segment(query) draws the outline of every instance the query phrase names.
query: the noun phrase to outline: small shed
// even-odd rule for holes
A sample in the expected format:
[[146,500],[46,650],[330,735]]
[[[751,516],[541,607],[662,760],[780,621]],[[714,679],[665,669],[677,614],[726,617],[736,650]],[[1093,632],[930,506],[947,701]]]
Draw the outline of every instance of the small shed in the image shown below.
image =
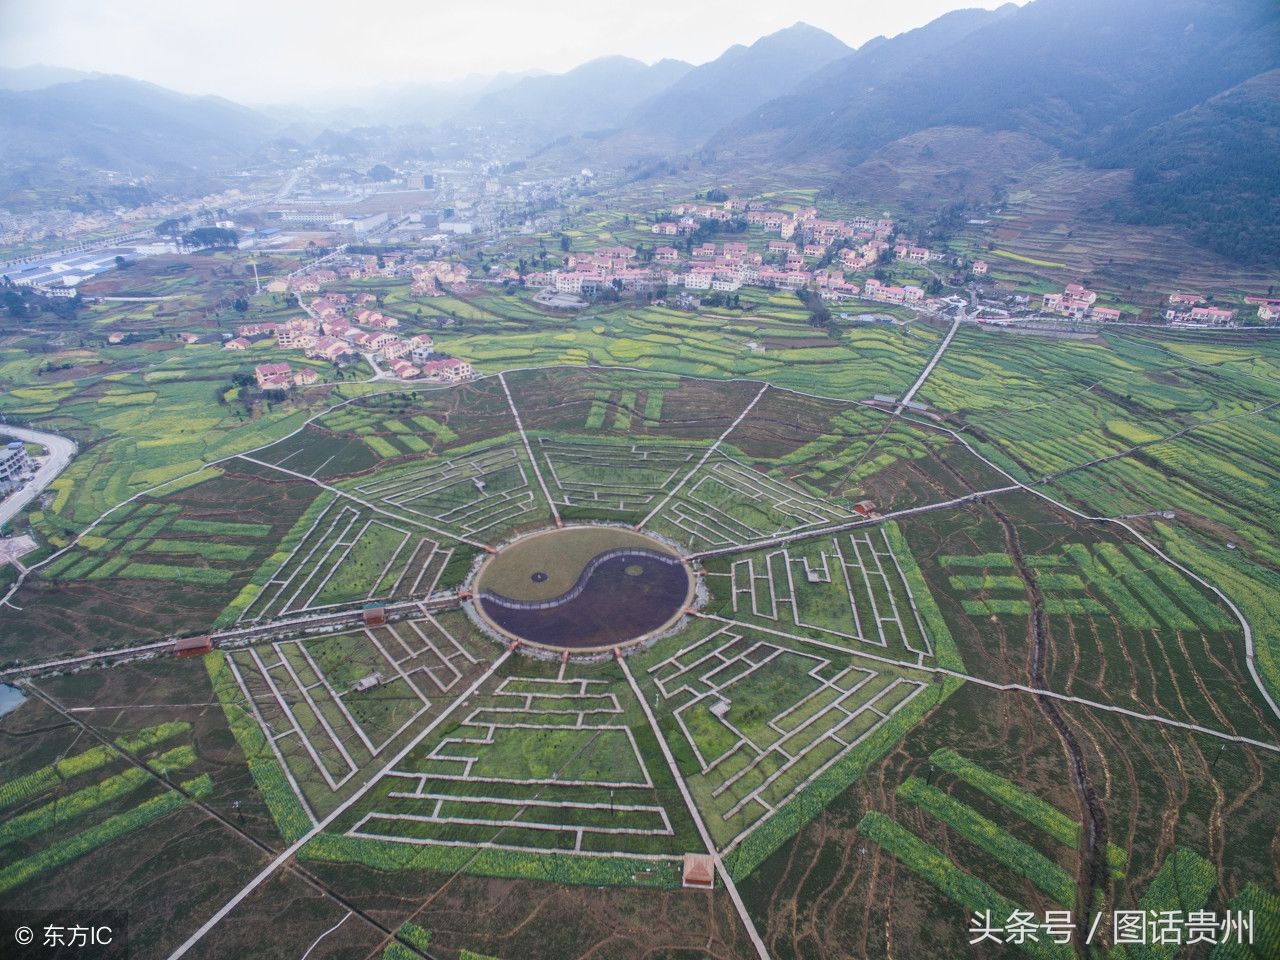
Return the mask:
[[386,614],[385,607],[379,604],[369,604],[364,607],[362,611],[363,624],[367,627],[384,625],[386,622]]
[[684,855],[682,885],[687,888],[710,890],[714,888],[715,866],[713,857],[708,854],[687,853]]
[[201,656],[212,651],[212,642],[209,636],[199,636],[179,639],[174,643],[174,653],[179,657]]
[[363,692],[373,688],[381,684],[383,679],[380,673],[374,672],[358,680],[353,687],[353,692]]

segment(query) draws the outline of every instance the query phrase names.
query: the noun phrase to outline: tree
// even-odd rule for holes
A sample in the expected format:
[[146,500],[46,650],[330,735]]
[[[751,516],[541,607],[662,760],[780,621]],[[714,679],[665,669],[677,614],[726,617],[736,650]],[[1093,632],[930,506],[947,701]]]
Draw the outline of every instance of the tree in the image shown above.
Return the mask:
[[114,262],[117,269],[123,270],[128,266],[128,262],[123,255],[116,255],[114,258]]
[[229,248],[234,247],[238,244],[239,236],[235,230],[215,227],[199,227],[181,236],[181,240],[184,246],[200,249],[205,248]]

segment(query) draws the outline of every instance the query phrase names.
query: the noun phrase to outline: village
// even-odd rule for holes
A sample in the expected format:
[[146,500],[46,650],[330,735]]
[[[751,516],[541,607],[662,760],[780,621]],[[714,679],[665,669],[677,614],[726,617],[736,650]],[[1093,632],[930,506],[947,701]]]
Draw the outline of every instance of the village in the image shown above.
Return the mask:
[[[1171,292],[1158,311],[1126,304],[1093,289],[1087,278],[1056,290],[1039,280],[1034,289],[975,244],[921,243],[918,228],[883,213],[824,217],[815,204],[772,198],[741,198],[710,190],[698,199],[623,217],[623,230],[614,218],[573,233],[510,233],[427,248],[379,243],[318,246],[317,255],[289,272],[263,277],[256,293],[275,302],[219,334],[222,351],[253,356],[252,382],[263,395],[280,395],[343,375],[361,363],[371,380],[451,385],[473,380],[484,355],[454,356],[437,338],[458,328],[469,303],[509,304],[519,312],[533,307],[546,322],[592,312],[616,301],[698,313],[723,309],[754,312],[763,299],[793,292],[815,327],[874,321],[904,323],[916,318],[973,324],[995,330],[1084,332],[1105,325],[1139,324],[1228,330],[1247,324],[1280,324],[1280,298],[1249,295],[1234,303],[1186,291]],[[129,345],[139,334],[117,330],[107,334],[107,345]],[[210,342],[208,335],[185,332],[170,335],[189,344]],[[305,362],[293,363],[278,351],[296,351]]]
[[[373,256],[367,264],[308,271],[294,278],[272,281],[266,288],[273,293],[287,292],[295,297],[306,314],[280,322],[257,322],[238,325],[235,336],[222,344],[225,351],[244,351],[260,341],[273,339],[279,348],[301,350],[306,358],[324,360],[341,368],[364,357],[377,373],[398,380],[423,380],[447,384],[463,383],[475,376],[470,362],[438,353],[431,335],[418,333],[404,338],[394,332],[401,322],[373,308],[379,299],[374,293],[349,294],[338,292],[320,293],[321,286],[368,275],[394,276],[396,268],[378,267]],[[293,368],[286,362],[259,363],[253,372],[259,389],[285,391],[295,386],[307,386],[320,378],[314,367]],[[467,275],[465,268],[440,261],[412,267],[412,293],[417,296],[440,295],[444,283],[464,283]],[[386,363],[385,372],[378,364]]]

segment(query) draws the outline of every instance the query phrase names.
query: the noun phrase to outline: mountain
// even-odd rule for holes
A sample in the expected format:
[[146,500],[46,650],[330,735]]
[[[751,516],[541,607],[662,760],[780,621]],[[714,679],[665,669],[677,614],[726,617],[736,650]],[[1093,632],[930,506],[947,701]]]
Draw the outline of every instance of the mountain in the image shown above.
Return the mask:
[[803,89],[766,105],[754,115],[712,138],[719,145],[738,137],[770,136],[791,151],[834,154],[858,161],[886,143],[924,129],[944,125],[1015,131],[1031,135],[1073,156],[1088,156],[1110,149],[1235,84],[1280,65],[1280,7],[1271,0],[1125,0],[1035,0],[1025,6],[985,13],[964,10],[904,35],[868,46],[835,64]]
[[[876,37],[851,53],[834,60],[811,76],[801,85],[742,114],[711,137],[710,146],[722,146],[735,139],[772,135],[789,149],[796,147],[811,154],[825,148],[820,134],[833,118],[873,100],[891,99],[905,77],[970,35],[1018,9],[1011,3],[995,11],[963,10],[948,13],[919,28],[898,35],[892,38]],[[864,139],[846,135],[838,140],[846,149],[862,144]],[[881,138],[866,138],[867,147],[884,142]]]
[[0,90],[37,90],[61,83],[71,82],[96,76],[95,74],[67,68],[37,64],[18,68],[10,67],[0,67]]
[[1131,142],[1098,158],[1100,165],[1134,168],[1134,178],[1130,198],[1118,209],[1119,218],[1128,222],[1160,225],[1172,224],[1188,229],[1198,242],[1242,262],[1280,262],[1280,105],[1280,69],[1250,79],[1146,131]]
[[499,122],[522,125],[546,136],[614,128],[643,100],[675,83],[692,68],[690,64],[667,58],[651,65],[624,56],[609,56],[589,61],[563,74],[528,77],[500,90],[486,94],[453,118],[457,122],[475,124]]
[[191,97],[147,83],[116,76],[99,76],[35,90],[0,91],[0,165],[9,171],[38,168],[65,160],[134,174],[208,171],[240,164],[273,129],[273,123],[254,111],[218,97]]
[[804,23],[797,24],[761,38],[750,46],[734,45],[715,60],[690,70],[666,88],[641,103],[628,119],[629,125],[648,130],[660,130],[683,140],[705,133],[715,125],[749,112],[763,103],[781,95],[834,60],[850,53],[850,48],[831,34]]

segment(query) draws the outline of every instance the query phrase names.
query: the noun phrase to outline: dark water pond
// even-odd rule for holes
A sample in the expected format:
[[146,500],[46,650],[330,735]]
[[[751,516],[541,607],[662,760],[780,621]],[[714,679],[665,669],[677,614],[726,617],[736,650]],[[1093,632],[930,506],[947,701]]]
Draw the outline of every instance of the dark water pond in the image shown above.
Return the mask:
[[576,585],[560,597],[537,604],[520,603],[485,590],[478,600],[489,619],[509,633],[535,643],[570,649],[598,647],[629,641],[658,628],[674,617],[685,603],[690,580],[682,562],[662,553],[640,550],[605,553],[588,564]]

